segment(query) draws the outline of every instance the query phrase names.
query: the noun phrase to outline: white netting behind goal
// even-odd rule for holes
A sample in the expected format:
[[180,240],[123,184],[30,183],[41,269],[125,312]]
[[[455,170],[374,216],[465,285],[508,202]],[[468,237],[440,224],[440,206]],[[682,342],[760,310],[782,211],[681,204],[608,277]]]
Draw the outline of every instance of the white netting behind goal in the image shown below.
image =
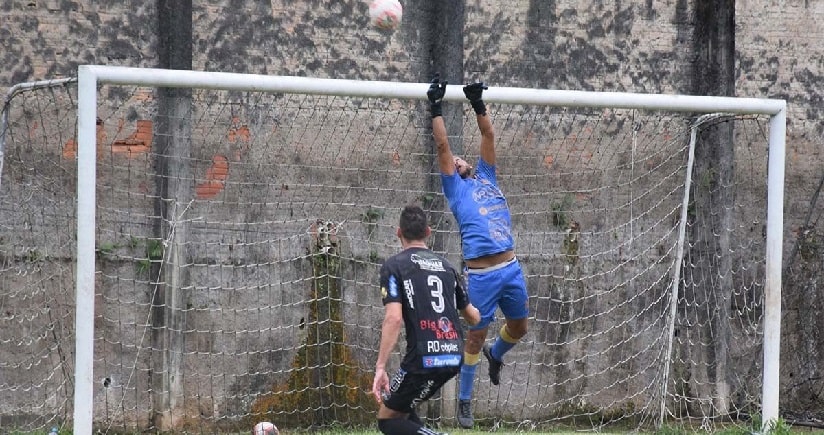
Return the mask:
[[[383,312],[376,278],[381,262],[400,248],[394,233],[400,208],[416,201],[431,213],[432,247],[460,265],[460,239],[441,192],[425,104],[418,101],[206,90],[173,93],[156,89],[105,85],[98,96],[94,426],[104,432],[175,429],[183,433],[247,432],[256,421],[268,420],[287,428],[373,425],[376,407],[369,393]],[[530,332],[507,357],[500,387],[489,384],[483,360],[476,379],[474,411],[478,425],[531,429],[566,425],[577,428],[632,427],[668,422],[712,424],[759,413],[765,248],[766,117],[715,117],[700,126],[682,253],[679,248],[691,130],[696,118],[676,113],[489,104],[497,139],[499,183],[511,206],[518,256],[527,275],[530,298]],[[26,431],[68,424],[72,416],[74,357],[74,251],[76,247],[76,88],[71,84],[21,92],[7,105],[0,211],[0,427]],[[478,132],[469,105],[446,104],[451,143],[470,161],[478,159]],[[456,386],[450,382],[424,413],[432,422],[454,427]],[[728,147],[728,162],[713,150]]]

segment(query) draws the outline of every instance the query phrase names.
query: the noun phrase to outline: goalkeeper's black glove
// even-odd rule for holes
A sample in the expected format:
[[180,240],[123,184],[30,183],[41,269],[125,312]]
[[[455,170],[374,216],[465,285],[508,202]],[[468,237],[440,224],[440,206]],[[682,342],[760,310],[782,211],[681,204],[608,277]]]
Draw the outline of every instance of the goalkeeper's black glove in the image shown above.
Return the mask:
[[430,110],[432,118],[442,116],[442,101],[444,97],[447,83],[446,81],[440,83],[439,74],[436,73],[427,92],[427,96],[430,102]]
[[488,87],[482,82],[477,82],[475,83],[469,84],[463,87],[463,91],[468,100],[469,100],[472,107],[477,115],[486,115],[486,107],[484,102],[482,99],[483,90],[488,89]]

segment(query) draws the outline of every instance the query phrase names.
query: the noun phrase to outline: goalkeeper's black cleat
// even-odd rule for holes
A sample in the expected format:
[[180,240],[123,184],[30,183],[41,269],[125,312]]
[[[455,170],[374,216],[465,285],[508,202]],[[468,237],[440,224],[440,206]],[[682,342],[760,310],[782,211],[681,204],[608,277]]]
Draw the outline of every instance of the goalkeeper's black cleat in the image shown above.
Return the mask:
[[459,400],[458,407],[458,413],[457,418],[459,425],[463,428],[467,429],[472,428],[474,424],[474,420],[472,415],[471,404],[471,400]]
[[489,367],[488,371],[490,380],[493,385],[499,385],[500,381],[500,373],[501,369],[504,365],[504,363],[495,359],[491,354],[491,350],[488,345],[484,345],[482,350],[484,355],[488,361]]

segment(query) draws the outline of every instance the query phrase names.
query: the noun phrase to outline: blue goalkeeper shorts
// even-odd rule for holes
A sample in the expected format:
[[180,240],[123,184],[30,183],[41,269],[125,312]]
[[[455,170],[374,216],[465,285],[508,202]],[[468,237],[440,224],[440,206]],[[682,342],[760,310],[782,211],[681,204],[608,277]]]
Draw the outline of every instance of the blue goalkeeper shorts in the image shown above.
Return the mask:
[[469,327],[471,330],[484,329],[495,320],[495,311],[499,306],[505,318],[514,320],[526,318],[529,313],[526,284],[522,269],[516,258],[508,262],[482,269],[466,269],[468,276],[468,293],[470,301],[480,312],[481,320],[477,325]]

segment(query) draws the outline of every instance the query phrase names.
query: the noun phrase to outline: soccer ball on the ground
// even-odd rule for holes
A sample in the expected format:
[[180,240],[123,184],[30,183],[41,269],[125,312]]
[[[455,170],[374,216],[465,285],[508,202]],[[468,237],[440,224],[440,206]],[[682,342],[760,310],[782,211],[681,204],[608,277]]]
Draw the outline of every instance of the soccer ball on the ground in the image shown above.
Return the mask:
[[269,422],[260,422],[253,427],[252,435],[279,435],[279,432],[277,428],[273,423]]
[[369,5],[369,14],[371,23],[376,26],[382,29],[391,30],[397,28],[401,21],[403,11],[402,6],[398,0],[372,0]]

